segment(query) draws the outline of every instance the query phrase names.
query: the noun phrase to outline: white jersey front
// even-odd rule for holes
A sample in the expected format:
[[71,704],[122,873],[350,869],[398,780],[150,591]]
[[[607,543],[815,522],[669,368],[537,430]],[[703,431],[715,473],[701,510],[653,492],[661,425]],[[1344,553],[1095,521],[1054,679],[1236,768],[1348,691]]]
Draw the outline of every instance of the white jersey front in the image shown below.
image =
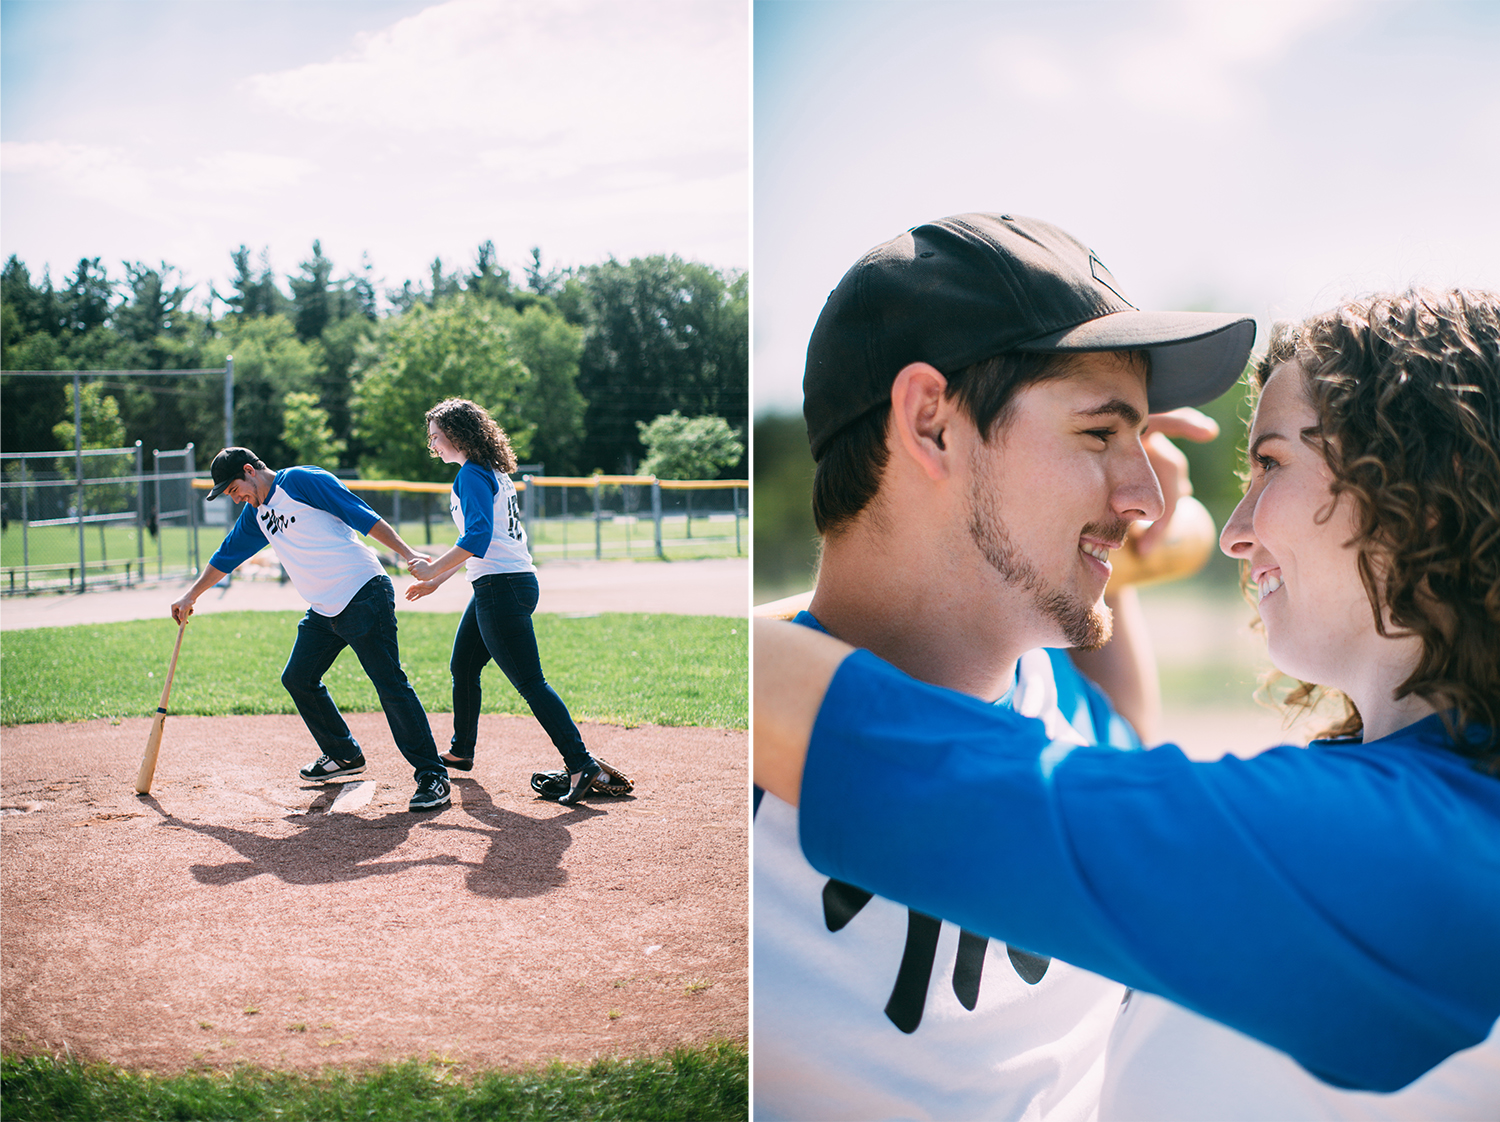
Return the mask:
[[1154,995],[1134,993],[1120,1017],[1106,1052],[1106,1078],[1100,1106],[1100,1122],[1261,1122],[1265,1120],[1380,1120],[1384,1122],[1493,1122],[1500,1117],[1500,1025],[1484,1043],[1452,1055],[1402,1090],[1387,1094],[1342,1090],[1319,1080],[1287,1056],[1247,1036]]
[[[1095,975],[965,931],[818,874],[806,861],[799,846],[796,809],[769,794],[762,795],[754,824],[754,1118],[759,1119],[965,1119],[1087,1122],[1094,1117],[1102,1084],[1104,1048],[1124,996],[1124,987]],[[1046,651],[1032,651],[1022,658],[1012,703],[1019,712],[1045,719],[1053,736],[1087,742],[1059,711],[1053,665]]]
[[380,517],[329,473],[317,467],[294,467],[277,472],[268,498],[258,508],[246,503],[232,528],[209,564],[227,574],[269,542],[298,592],[320,615],[337,616],[368,581],[385,573],[375,552],[361,541],[358,532],[368,532]]
[[535,568],[529,550],[515,486],[506,474],[467,461],[461,465],[450,494],[450,511],[459,532],[458,545],[474,555],[466,563],[466,577],[471,582],[481,576],[500,573],[533,572]]

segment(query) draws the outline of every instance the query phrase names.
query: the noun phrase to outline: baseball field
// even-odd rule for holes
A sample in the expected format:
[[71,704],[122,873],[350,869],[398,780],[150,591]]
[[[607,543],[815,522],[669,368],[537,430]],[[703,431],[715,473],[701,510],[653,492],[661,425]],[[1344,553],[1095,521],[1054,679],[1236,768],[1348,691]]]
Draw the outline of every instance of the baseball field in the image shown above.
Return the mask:
[[[278,681],[300,612],[277,581],[242,580],[204,597],[185,634],[152,792],[137,796],[133,783],[178,628],[165,615],[176,586],[0,604],[4,721],[0,769],[4,1111],[5,1117],[744,1117],[748,1029],[746,636],[747,566],[741,561],[544,566],[537,630],[549,678],[574,711],[590,749],[636,781],[631,794],[566,808],[533,795],[530,774],[560,766],[557,753],[503,677],[490,667],[474,771],[453,773],[453,806],[434,812],[407,812],[413,782],[358,665],[346,652],[327,679],[369,761],[364,774],[323,786],[296,775],[317,753]],[[411,610],[398,598],[403,659],[442,746],[451,734],[445,660],[460,601]]]

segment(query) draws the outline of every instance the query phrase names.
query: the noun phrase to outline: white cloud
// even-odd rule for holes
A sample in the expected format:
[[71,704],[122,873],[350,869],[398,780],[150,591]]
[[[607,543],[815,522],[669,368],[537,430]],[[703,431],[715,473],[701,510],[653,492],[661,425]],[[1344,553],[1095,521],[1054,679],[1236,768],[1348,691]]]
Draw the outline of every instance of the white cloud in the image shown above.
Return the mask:
[[1006,32],[990,41],[981,52],[994,83],[1025,101],[1044,104],[1114,106],[1178,121],[1223,122],[1257,111],[1262,95],[1257,84],[1262,73],[1303,40],[1353,11],[1353,0],[1302,0],[1298,3],[1233,1],[1174,0],[1139,9],[1140,17],[1126,30],[1070,40]]
[[121,148],[51,141],[38,142],[6,142],[0,145],[0,164],[7,175],[28,175],[43,180],[63,194],[104,202],[131,213],[140,213],[152,205],[154,193],[152,177]]
[[542,171],[714,151],[743,150],[748,112],[745,5],[685,0],[621,3],[616,0],[452,0],[359,39],[351,52],[333,60],[248,79],[249,92],[264,103],[299,118],[346,129],[417,134],[468,134],[489,151],[530,148]]
[[317,172],[315,165],[308,160],[271,153],[231,150],[199,158],[189,171],[170,174],[185,186],[197,190],[258,194],[295,186],[306,181]]

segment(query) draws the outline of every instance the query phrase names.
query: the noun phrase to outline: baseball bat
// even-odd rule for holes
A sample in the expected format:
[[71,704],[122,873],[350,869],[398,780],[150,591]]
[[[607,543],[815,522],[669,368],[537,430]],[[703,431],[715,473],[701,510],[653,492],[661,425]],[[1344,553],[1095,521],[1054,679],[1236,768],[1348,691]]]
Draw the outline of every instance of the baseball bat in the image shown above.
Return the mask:
[[1110,554],[1111,569],[1110,586],[1117,588],[1129,585],[1141,586],[1191,576],[1203,568],[1218,541],[1218,532],[1210,513],[1199,501],[1189,496],[1180,497],[1165,536],[1145,558],[1136,553],[1134,536],[1127,537],[1125,547]]
[[153,720],[142,761],[138,773],[135,789],[140,794],[148,794],[152,783],[163,733],[169,695],[187,622],[185,617],[181,623],[159,705]]

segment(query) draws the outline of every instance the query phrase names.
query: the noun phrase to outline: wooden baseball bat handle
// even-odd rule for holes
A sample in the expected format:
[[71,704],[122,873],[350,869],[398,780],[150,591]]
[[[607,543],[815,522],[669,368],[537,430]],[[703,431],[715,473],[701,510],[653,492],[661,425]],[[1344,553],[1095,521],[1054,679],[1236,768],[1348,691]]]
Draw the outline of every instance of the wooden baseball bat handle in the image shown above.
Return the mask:
[[1165,536],[1146,557],[1142,558],[1135,550],[1134,537],[1128,538],[1125,547],[1110,554],[1112,572],[1108,586],[1115,589],[1129,585],[1139,586],[1192,576],[1203,568],[1217,542],[1218,533],[1211,514],[1198,500],[1187,496],[1179,499]]
[[187,622],[185,617],[181,623],[158,708],[154,717],[142,761],[138,773],[135,788],[140,795],[149,793],[153,778],[163,733],[169,695]]

